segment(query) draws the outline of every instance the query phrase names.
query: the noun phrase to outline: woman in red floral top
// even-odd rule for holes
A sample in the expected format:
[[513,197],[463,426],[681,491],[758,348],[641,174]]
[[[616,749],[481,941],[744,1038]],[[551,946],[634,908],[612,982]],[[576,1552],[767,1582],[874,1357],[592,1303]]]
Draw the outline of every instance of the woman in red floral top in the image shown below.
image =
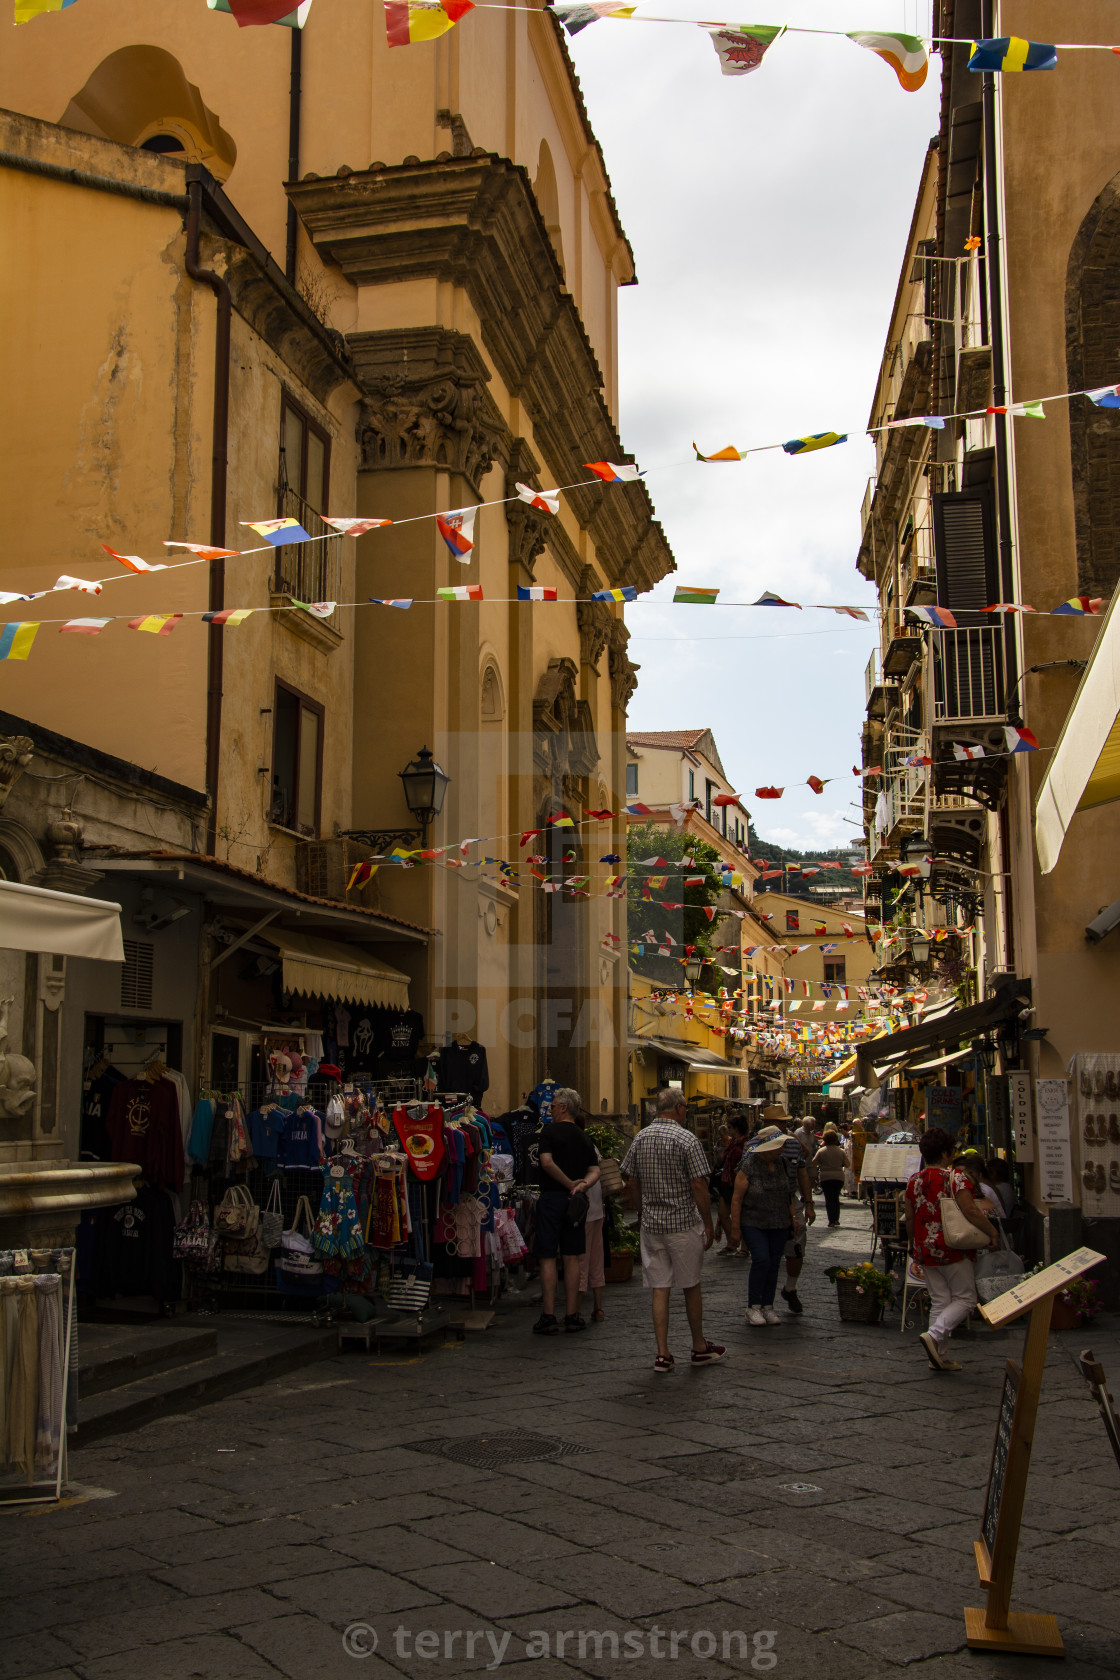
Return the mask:
[[924,1167],[907,1183],[906,1194],[910,1259],[923,1268],[930,1297],[929,1329],[920,1337],[932,1366],[941,1371],[960,1371],[960,1364],[944,1356],[943,1349],[956,1325],[966,1319],[977,1302],[972,1250],[955,1249],[946,1242],[941,1219],[940,1198],[951,1195],[972,1224],[988,1238],[987,1245],[996,1249],[1000,1242],[995,1228],[976,1205],[971,1182],[966,1172],[950,1165],[955,1148],[954,1140],[941,1128],[930,1128],[921,1137],[919,1145]]

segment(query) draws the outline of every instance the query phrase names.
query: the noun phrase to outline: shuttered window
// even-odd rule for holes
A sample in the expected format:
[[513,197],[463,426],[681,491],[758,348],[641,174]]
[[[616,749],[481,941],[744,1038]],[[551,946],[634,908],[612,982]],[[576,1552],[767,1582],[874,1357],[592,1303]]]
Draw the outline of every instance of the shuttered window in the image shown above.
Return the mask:
[[936,554],[938,604],[949,608],[958,618],[958,622],[988,623],[989,619],[969,617],[980,613],[1000,598],[994,523],[990,486],[979,486],[962,491],[935,495],[933,499],[933,518]]
[[124,939],[123,946],[125,959],[121,972],[121,988],[120,999],[122,1009],[151,1009],[153,992],[154,946],[149,942]]

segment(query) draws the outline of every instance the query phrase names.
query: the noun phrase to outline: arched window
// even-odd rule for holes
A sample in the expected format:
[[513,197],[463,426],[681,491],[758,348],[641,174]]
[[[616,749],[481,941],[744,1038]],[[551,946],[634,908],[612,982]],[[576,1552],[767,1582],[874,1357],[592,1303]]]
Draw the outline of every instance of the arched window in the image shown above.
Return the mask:
[[507,742],[505,726],[505,704],[500,674],[494,661],[487,661],[482,672],[480,686],[480,733],[478,759],[480,832],[488,836],[504,835],[507,831],[508,787]]
[[562,271],[565,267],[560,220],[559,202],[556,172],[551,152],[547,141],[541,140],[537,173],[534,183],[534,191],[541,214],[551,239]]
[[182,67],[173,55],[155,46],[133,46],[120,49],[103,60],[72,100],[60,118],[61,125],[128,145],[202,164],[221,182],[230,177],[238,151],[232,137],[222,128],[216,114],[205,105],[198,87],[188,82]]

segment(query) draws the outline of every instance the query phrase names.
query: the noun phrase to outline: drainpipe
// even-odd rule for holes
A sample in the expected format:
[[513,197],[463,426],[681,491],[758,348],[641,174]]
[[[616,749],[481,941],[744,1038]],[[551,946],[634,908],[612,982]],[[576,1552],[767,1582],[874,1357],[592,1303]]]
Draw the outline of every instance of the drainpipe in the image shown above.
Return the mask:
[[[229,287],[220,275],[199,265],[201,220],[204,185],[200,179],[188,179],[188,209],[185,265],[190,278],[213,289],[216,300],[214,384],[212,430],[210,545],[221,549],[226,546],[227,473],[232,302]],[[223,662],[223,630],[213,623],[209,627],[206,726],[206,789],[210,799],[206,844],[207,853],[212,856],[216,851],[222,709]],[[209,611],[221,611],[224,606],[225,563],[222,559],[211,559],[209,567]]]
[[[298,182],[300,163],[302,42],[303,32],[299,27],[291,30],[288,181]],[[285,274],[289,283],[295,288],[297,280],[297,246],[298,216],[294,205],[289,201],[287,213]]]

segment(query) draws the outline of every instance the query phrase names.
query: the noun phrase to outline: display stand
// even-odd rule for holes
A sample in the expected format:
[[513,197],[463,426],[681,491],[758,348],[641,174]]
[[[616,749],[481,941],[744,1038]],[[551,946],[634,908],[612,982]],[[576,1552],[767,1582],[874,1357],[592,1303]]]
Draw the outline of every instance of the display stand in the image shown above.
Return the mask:
[[1078,1367],[1089,1386],[1092,1397],[1096,1402],[1102,1417],[1114,1455],[1120,1466],[1120,1417],[1107,1387],[1105,1373],[1102,1365],[1094,1356],[1092,1349],[1085,1349],[1078,1358]]
[[970,1648],[1019,1654],[1063,1657],[1065,1652],[1055,1616],[1010,1611],[1010,1602],[1037,1410],[1040,1397],[1054,1295],[1072,1280],[1102,1262],[1106,1257],[1090,1249],[1079,1249],[980,1307],[981,1313],[993,1327],[1002,1327],[1029,1312],[1030,1316],[1021,1363],[1007,1361],[980,1536],[973,1544],[980,1582],[987,1591],[986,1608],[965,1608],[966,1641]]
[[[14,1263],[5,1269],[4,1275],[26,1278],[56,1274],[61,1277],[58,1321],[59,1355],[61,1378],[61,1415],[59,1419],[59,1444],[54,1464],[49,1473],[16,1482],[11,1480],[0,1481],[0,1506],[60,1501],[66,1472],[68,1443],[67,1430],[68,1399],[74,1320],[75,1280],[75,1249],[65,1248],[56,1250],[3,1250],[4,1259]],[[20,1255],[27,1264],[18,1264]]]

